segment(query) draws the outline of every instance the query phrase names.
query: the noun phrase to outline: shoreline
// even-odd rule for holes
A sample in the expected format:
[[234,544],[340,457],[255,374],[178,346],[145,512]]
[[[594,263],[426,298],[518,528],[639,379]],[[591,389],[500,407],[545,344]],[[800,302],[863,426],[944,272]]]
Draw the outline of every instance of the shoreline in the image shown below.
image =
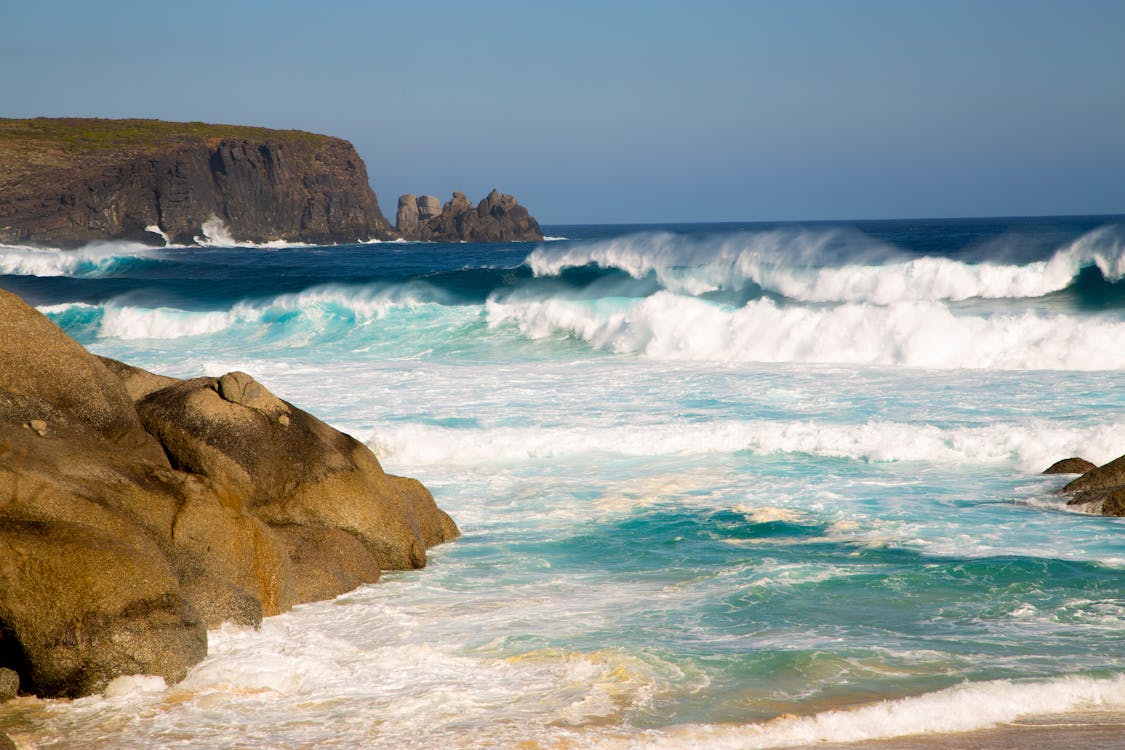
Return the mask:
[[1085,750],[1089,749],[1108,750],[1125,747],[1125,711],[1089,711],[1028,717],[989,728],[962,732],[917,734],[882,740],[869,740],[846,743],[819,743],[815,746],[821,750]]

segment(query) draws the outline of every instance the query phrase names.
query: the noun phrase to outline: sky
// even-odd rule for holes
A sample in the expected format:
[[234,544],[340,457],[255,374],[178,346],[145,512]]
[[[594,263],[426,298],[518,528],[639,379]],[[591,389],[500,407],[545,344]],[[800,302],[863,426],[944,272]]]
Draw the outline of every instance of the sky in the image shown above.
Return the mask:
[[435,194],[444,201],[454,189],[478,200],[494,187],[514,195],[544,224],[853,219],[1125,213],[1125,1],[869,0],[558,2],[479,0],[408,2],[318,1],[2,0],[0,28],[0,116],[138,117],[230,123],[321,132],[350,140],[364,159],[384,213],[392,219],[401,192]]

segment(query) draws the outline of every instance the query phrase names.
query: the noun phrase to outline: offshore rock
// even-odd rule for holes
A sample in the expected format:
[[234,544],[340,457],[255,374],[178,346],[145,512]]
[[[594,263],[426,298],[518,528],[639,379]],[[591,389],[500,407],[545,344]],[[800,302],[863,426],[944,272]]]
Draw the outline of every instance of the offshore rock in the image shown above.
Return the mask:
[[[1108,516],[1125,516],[1125,454],[1112,461],[1099,467],[1080,459],[1068,459],[1056,463],[1044,473],[1079,473],[1078,469],[1088,466],[1079,476],[1062,488],[1061,492],[1072,495],[1067,505],[1081,511]],[[1065,472],[1061,471],[1050,471],[1061,465],[1074,470]]]
[[440,215],[442,207],[440,202],[436,197],[428,195],[417,196],[412,194],[406,194],[399,197],[396,219],[396,230],[403,238],[415,238],[423,223],[424,224],[434,217]]
[[1079,457],[1071,457],[1059,461],[1053,464],[1042,473],[1046,475],[1061,474],[1084,474],[1092,469],[1096,468],[1096,464]]
[[162,245],[165,237],[177,244],[194,244],[210,236],[219,241],[260,242],[279,240],[324,244],[388,238],[391,232],[368,182],[366,167],[350,143],[324,135],[250,127],[139,120],[64,118],[0,119],[0,242],[72,248],[92,241],[122,239]]
[[474,207],[463,192],[453,192],[452,198],[437,211],[437,199],[432,196],[405,195],[400,198],[397,228],[404,239],[419,241],[450,242],[493,242],[540,241],[544,239],[538,223],[514,197],[494,190]]
[[425,548],[459,535],[455,525],[418,482],[385,474],[368,448],[279,398],[244,372],[180,382],[90,354],[17,296],[0,291],[0,562],[0,668],[18,672],[21,691],[42,696],[78,696],[100,691],[113,677],[144,672],[175,682],[206,654],[206,629],[228,621],[250,625],[301,602],[334,596],[378,578],[381,568],[415,568],[425,564]]

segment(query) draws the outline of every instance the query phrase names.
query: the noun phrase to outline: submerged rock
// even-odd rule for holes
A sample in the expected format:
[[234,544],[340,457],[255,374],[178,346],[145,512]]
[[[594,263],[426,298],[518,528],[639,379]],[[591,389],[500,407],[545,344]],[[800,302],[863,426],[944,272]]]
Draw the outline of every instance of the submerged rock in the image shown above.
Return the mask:
[[92,355],[14,295],[0,290],[0,668],[17,671],[22,691],[43,696],[77,696],[99,691],[115,676],[140,673],[159,675],[173,683],[206,654],[206,629],[228,621],[250,625],[301,602],[334,596],[377,578],[381,569],[424,566],[426,547],[455,538],[459,530],[420,483],[386,474],[366,446],[280,399],[246,373],[180,381]]

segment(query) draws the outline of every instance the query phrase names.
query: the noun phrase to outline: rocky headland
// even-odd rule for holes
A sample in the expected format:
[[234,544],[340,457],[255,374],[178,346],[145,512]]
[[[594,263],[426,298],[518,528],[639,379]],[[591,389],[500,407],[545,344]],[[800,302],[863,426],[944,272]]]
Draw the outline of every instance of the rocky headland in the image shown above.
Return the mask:
[[250,127],[133,119],[38,118],[30,119],[0,119],[0,242],[70,248],[98,240],[130,240],[153,244],[165,243],[155,229],[177,244],[191,244],[204,235],[206,222],[221,222],[234,240],[247,242],[288,241],[326,244],[392,237],[391,228],[379,208],[363,162],[349,142],[323,135]]
[[1109,516],[1125,516],[1125,455],[1099,467],[1083,458],[1074,457],[1060,460],[1044,471],[1045,474],[1080,474],[1077,478],[1065,485],[1060,491],[1071,496],[1066,505],[1084,512]]
[[0,243],[72,248],[96,241],[127,240],[156,245],[168,243],[191,245],[210,240],[255,243],[278,241],[329,244],[398,239],[441,241],[532,241],[544,239],[534,218],[512,197],[494,191],[475,207],[459,192],[443,207],[432,196],[403,196],[399,203],[397,229],[392,227],[381,212],[362,159],[348,141],[313,133],[252,127],[137,119],[52,118],[0,119]]
[[99,692],[117,675],[151,674],[175,683],[206,654],[207,629],[228,621],[252,626],[299,603],[330,598],[378,578],[381,570],[421,568],[428,547],[458,537],[458,529],[418,481],[386,474],[369,448],[276,396],[244,372],[179,381],[93,355],[15,295],[0,290],[0,691],[71,697]]
[[491,242],[540,241],[544,239],[537,222],[513,196],[499,193],[496,189],[474,206],[463,192],[454,192],[451,200],[442,205],[435,196],[407,194],[399,197],[396,219],[396,230],[402,238],[417,241],[452,242]]

